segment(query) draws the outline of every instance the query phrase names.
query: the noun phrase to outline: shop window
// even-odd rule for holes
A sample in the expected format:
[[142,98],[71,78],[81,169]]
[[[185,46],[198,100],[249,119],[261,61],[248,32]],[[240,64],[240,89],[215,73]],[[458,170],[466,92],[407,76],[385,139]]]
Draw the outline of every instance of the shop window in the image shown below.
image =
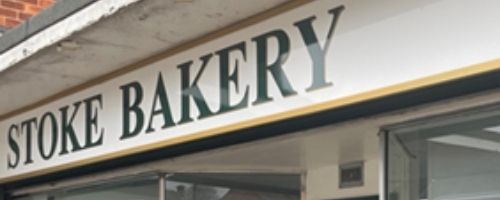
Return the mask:
[[461,113],[450,116],[440,117],[407,124],[393,128],[388,135],[388,178],[387,199],[392,200],[415,200],[419,199],[438,200],[496,200],[500,198],[500,110],[488,108]]
[[158,200],[159,187],[158,185],[158,177],[142,177],[138,178],[134,178],[117,181],[112,181],[102,184],[92,185],[94,186],[83,187],[76,189],[67,189],[48,192],[13,198],[15,200]]
[[233,173],[229,174],[211,173],[194,173],[189,174],[176,174],[168,175],[166,183],[166,199],[171,200],[300,200],[300,175],[268,174],[243,174]]

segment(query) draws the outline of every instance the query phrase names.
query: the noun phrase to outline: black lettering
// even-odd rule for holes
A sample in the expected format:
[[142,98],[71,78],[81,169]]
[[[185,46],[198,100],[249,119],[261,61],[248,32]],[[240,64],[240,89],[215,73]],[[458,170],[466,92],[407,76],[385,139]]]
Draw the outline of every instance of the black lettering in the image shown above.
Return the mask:
[[321,47],[313,27],[312,24],[316,17],[314,16],[304,19],[293,24],[298,27],[313,63],[312,83],[310,87],[305,90],[309,91],[333,85],[331,82],[327,82],[325,76],[325,57],[331,43],[332,37],[339,17],[345,6],[340,6],[328,11],[333,15],[333,19],[329,28],[327,35],[326,41],[324,47]]
[[194,61],[185,62],[177,67],[181,70],[181,89],[182,103],[181,107],[182,115],[181,119],[178,123],[184,123],[193,121],[190,115],[190,100],[192,97],[199,111],[198,119],[204,118],[212,115],[213,113],[209,108],[202,93],[197,84],[208,63],[214,54],[209,54],[207,55],[203,56],[199,59],[202,61],[201,69],[200,69],[191,84],[190,79],[190,68]]
[[70,106],[66,106],[59,109],[61,113],[61,150],[59,154],[59,155],[63,155],[69,153],[68,150],[68,145],[67,140],[69,137],[72,148],[72,152],[74,152],[83,149],[80,144],[77,137],[73,126],[73,122],[75,118],[81,104],[81,102],[77,102],[73,104],[73,111],[71,115],[72,116],[68,118],[68,110]]
[[[170,105],[169,105],[167,93],[164,85],[164,81],[161,72],[160,72],[158,76],[158,79],[155,91],[155,95],[153,99],[153,104],[151,114],[149,119],[148,128],[146,129],[146,133],[150,133],[155,131],[156,130],[152,127],[153,121],[154,116],[161,114],[162,114],[164,123],[162,127],[162,129],[164,129],[175,125],[171,113]],[[160,108],[156,109],[158,100],[160,103]]]
[[14,133],[18,138],[19,134],[19,128],[18,126],[13,124],[13,125],[10,126],[8,134],[8,143],[9,147],[13,154],[13,155],[9,153],[8,156],[8,169],[14,169],[18,166],[20,159],[20,150],[19,146],[17,142],[14,138]]
[[230,53],[233,51],[237,51],[241,52],[244,60],[246,60],[246,46],[244,42],[241,42],[236,44],[218,51],[215,53],[219,56],[220,62],[220,83],[220,108],[218,113],[222,113],[233,110],[243,108],[248,106],[248,86],[245,88],[244,95],[240,102],[235,105],[230,105],[230,82],[234,83],[237,92],[239,92],[239,86],[238,73],[239,63],[236,59],[234,66],[234,71],[230,74]]
[[[102,96],[101,94],[90,97],[84,100],[83,101],[85,105],[85,129],[86,137],[85,144],[84,148],[88,148],[96,146],[101,145],[103,141],[104,129],[102,126],[99,133],[98,116],[99,110],[102,110],[103,106],[102,101]],[[98,133],[99,135],[98,139],[94,141],[93,138],[94,133]],[[94,106],[94,103],[97,103],[98,108]]]
[[[141,104],[143,97],[143,90],[141,85],[137,82],[133,82],[126,85],[121,86],[120,88],[123,94],[122,99],[123,97],[123,131],[122,135],[120,139],[121,140],[133,137],[137,135],[141,130],[144,124],[144,115],[143,110],[138,106]],[[131,124],[130,123],[130,113],[134,113],[136,117],[136,123],[134,128],[131,132],[130,128]],[[134,90],[135,94],[135,98],[132,105],[130,101],[131,90]]]
[[[292,87],[289,81],[282,68],[283,63],[285,62],[288,57],[290,49],[290,43],[288,35],[282,30],[276,30],[261,35],[253,38],[252,41],[256,42],[257,50],[257,98],[252,104],[258,104],[267,102],[272,100],[273,98],[269,96],[268,92],[267,73],[269,71],[274,79],[282,95],[286,97],[292,95],[297,94]],[[276,59],[272,64],[268,64],[268,40],[271,38],[275,38],[278,42],[278,55]]]
[[[55,152],[57,145],[58,133],[58,129],[57,122],[55,116],[50,112],[46,112],[41,118],[38,130],[38,147],[39,153],[44,160],[47,160],[51,158]],[[51,137],[51,142],[49,146],[49,150],[50,149],[48,153],[45,152],[45,144],[44,146],[45,140],[44,134],[46,122],[47,119],[49,119],[49,124],[51,128],[50,129],[52,134]]]
[[26,158],[24,164],[27,165],[33,163],[32,154],[32,136],[33,126],[36,126],[37,122],[37,119],[35,118],[31,118],[21,123],[21,132],[26,133]]

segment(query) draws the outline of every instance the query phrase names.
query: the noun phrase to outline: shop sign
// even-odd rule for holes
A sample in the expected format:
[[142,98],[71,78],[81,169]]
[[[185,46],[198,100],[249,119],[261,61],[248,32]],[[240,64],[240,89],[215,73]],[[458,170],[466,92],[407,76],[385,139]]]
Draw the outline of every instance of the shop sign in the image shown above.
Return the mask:
[[[383,88],[447,70],[446,68],[434,68],[411,70],[401,68],[373,58],[382,52],[376,52],[372,55],[355,54],[366,48],[374,48],[367,41],[377,40],[377,23],[363,32],[356,30],[356,18],[349,5],[357,1],[343,5],[335,1],[324,1],[312,2],[179,53],[165,57],[133,71],[65,97],[35,109],[11,117],[0,122],[0,183],[85,165],[226,133],[305,114],[311,114],[320,110],[334,108],[383,95]],[[380,24],[383,33],[391,25]]]

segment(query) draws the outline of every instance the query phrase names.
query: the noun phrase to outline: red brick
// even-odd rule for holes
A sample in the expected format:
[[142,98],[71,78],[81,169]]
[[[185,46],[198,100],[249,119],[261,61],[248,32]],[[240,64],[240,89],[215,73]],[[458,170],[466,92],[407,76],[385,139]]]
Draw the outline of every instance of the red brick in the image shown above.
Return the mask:
[[24,4],[22,3],[6,0],[2,0],[0,1],[0,5],[1,5],[7,8],[11,8],[19,10],[24,10]]
[[18,12],[18,19],[25,21],[26,20],[33,16],[32,14],[20,12],[19,14]]
[[40,0],[39,5],[40,7],[45,8],[46,8],[52,5],[53,3],[53,1],[49,0]]
[[5,17],[0,15],[0,27],[5,27]]
[[35,5],[38,5],[39,1],[40,0],[18,0],[18,1],[27,3]]
[[52,0],[0,0],[0,26],[8,28],[11,28],[37,14],[42,10],[47,7],[51,6],[56,1]]
[[14,27],[21,23],[21,21],[15,20],[10,18],[6,18],[5,23],[6,27],[10,27],[8,28]]
[[24,10],[25,13],[34,15],[41,11],[43,8],[37,6],[31,5],[26,5],[25,9]]
[[17,17],[16,12],[13,10],[5,8],[0,7],[0,15],[3,16],[10,17],[14,18]]

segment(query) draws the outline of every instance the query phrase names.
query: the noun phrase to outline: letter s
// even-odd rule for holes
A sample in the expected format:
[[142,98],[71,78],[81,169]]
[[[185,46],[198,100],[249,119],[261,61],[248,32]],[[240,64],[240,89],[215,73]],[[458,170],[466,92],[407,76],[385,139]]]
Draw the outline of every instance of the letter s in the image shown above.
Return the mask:
[[12,154],[8,154],[8,167],[9,169],[13,169],[16,168],[19,163],[20,157],[19,158],[20,152],[19,146],[18,144],[14,138],[13,134],[16,133],[18,136],[19,132],[19,128],[17,125],[13,124],[9,129],[8,136],[8,144],[11,151],[12,149],[13,157]]

